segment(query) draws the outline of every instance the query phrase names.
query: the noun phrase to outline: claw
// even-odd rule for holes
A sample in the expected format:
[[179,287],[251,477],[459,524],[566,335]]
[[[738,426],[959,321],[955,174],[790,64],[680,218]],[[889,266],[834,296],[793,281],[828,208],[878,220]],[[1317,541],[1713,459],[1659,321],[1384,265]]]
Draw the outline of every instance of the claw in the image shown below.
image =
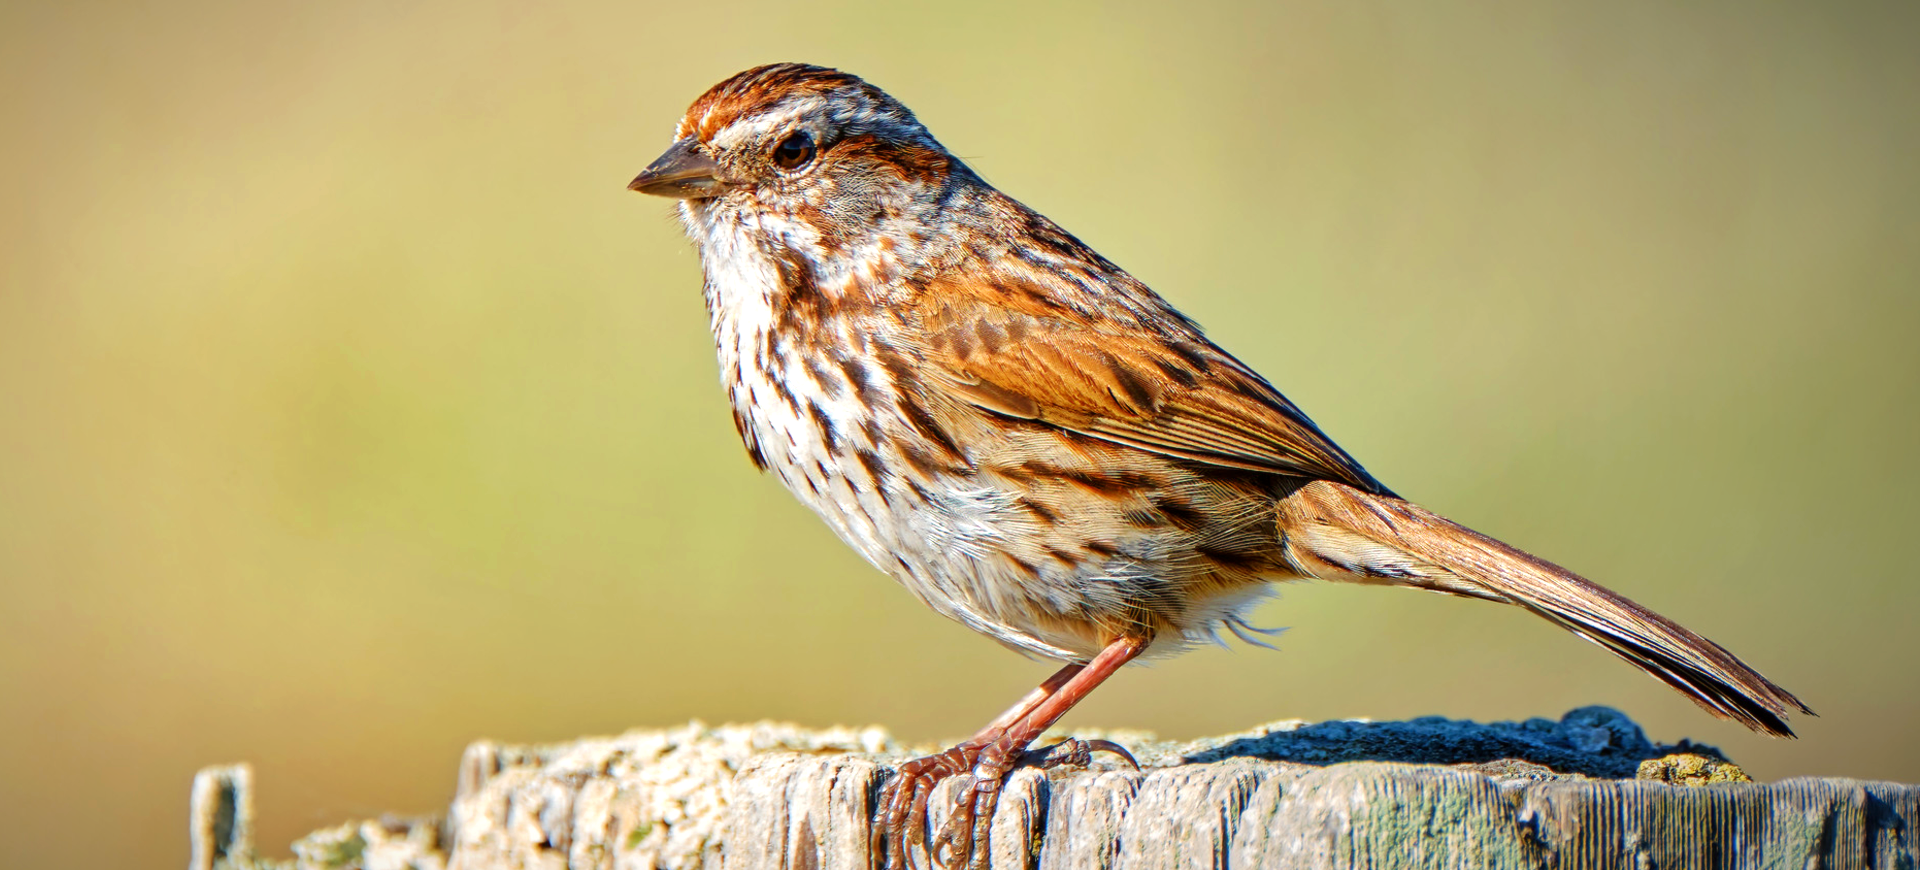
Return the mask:
[[1090,757],[1092,752],[1105,752],[1117,755],[1136,771],[1140,770],[1140,765],[1135,757],[1124,747],[1116,743],[1104,740],[1083,741]]
[[990,856],[990,832],[999,797],[1001,779],[975,777],[958,788],[952,811],[934,838],[929,854],[943,867],[965,866],[969,870],[986,870]]
[[959,832],[963,829],[970,834],[972,826],[964,819],[971,808],[971,801],[963,799],[956,803],[946,821],[935,834],[928,848],[928,855],[941,867],[951,867],[953,855],[971,853],[971,842],[960,842]]
[[1136,770],[1141,769],[1138,760],[1124,747],[1108,740],[1073,738],[1069,737],[1042,749],[1030,752],[1022,759],[1024,763],[1043,769],[1051,769],[1064,766],[1083,767],[1090,766],[1094,752],[1107,752],[1118,756]]

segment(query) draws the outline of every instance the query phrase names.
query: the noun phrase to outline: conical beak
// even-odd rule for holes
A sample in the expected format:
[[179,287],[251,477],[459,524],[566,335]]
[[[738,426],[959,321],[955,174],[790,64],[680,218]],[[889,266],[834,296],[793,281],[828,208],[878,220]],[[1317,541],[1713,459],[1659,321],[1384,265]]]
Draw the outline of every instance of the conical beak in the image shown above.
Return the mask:
[[724,192],[726,187],[718,178],[719,167],[716,162],[696,150],[696,140],[690,138],[677,141],[629,184],[628,189],[643,193],[680,199],[699,199],[715,197]]

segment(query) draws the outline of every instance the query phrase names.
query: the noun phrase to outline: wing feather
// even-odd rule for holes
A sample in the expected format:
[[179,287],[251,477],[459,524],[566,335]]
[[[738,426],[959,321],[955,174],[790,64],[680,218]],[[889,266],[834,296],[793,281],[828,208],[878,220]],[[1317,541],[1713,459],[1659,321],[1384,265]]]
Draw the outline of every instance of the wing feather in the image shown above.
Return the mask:
[[[917,321],[929,383],[990,412],[1041,422],[1140,449],[1214,465],[1339,481],[1371,493],[1388,491],[1320,431],[1310,419],[1254,371],[1207,340],[1169,308],[1166,316],[1117,319],[1035,302],[1049,297],[1030,278],[997,275],[972,283],[948,280],[927,285],[907,314]],[[1012,281],[1028,284],[1010,292]]]

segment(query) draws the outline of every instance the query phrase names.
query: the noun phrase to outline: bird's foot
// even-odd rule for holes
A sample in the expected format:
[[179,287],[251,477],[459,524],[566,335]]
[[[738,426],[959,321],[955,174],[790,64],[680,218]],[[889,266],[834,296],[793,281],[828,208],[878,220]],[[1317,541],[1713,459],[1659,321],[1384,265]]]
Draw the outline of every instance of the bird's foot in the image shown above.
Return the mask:
[[[903,763],[895,777],[883,787],[869,845],[871,866],[888,870],[913,870],[909,849],[918,845],[936,866],[985,870],[989,862],[991,825],[1003,785],[1013,769],[1023,765],[1046,769],[1067,766],[1086,767],[1095,752],[1111,752],[1138,770],[1138,763],[1124,747],[1110,741],[1070,738],[1038,750],[1027,750],[1032,738],[1023,740],[1012,734],[1002,734],[995,738],[970,740],[939,754]],[[934,787],[942,780],[968,772],[970,781],[958,789],[951,813],[930,842],[927,838],[928,803]]]
[[881,789],[869,841],[870,866],[887,870],[914,870],[909,849],[915,845],[927,850],[926,833],[927,804],[934,786],[943,780],[972,770],[987,742],[977,738],[962,743],[940,753],[912,760],[900,765],[895,774]]

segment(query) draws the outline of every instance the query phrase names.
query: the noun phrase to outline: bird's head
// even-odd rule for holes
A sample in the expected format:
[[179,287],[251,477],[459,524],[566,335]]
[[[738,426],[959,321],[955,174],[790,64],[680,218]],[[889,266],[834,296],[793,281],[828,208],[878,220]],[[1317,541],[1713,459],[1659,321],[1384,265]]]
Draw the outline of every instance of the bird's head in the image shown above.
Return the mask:
[[763,246],[804,247],[820,244],[859,247],[885,234],[885,224],[913,216],[954,178],[971,176],[928,132],[904,105],[856,76],[823,67],[786,63],[757,67],[727,78],[696,99],[677,126],[673,144],[628,185],[631,190],[678,199],[690,232],[704,248],[719,234],[751,233]]

